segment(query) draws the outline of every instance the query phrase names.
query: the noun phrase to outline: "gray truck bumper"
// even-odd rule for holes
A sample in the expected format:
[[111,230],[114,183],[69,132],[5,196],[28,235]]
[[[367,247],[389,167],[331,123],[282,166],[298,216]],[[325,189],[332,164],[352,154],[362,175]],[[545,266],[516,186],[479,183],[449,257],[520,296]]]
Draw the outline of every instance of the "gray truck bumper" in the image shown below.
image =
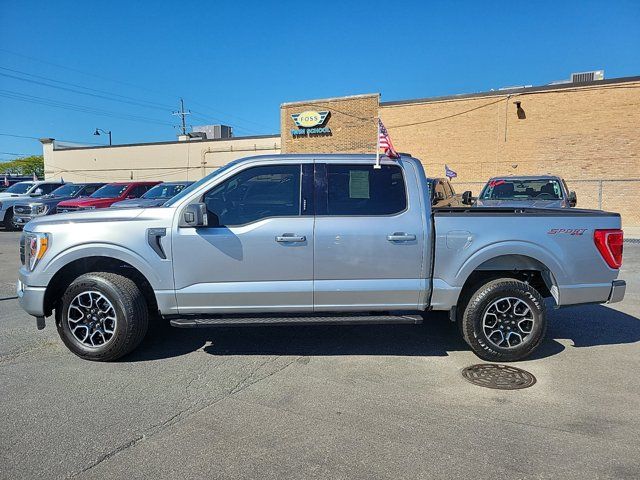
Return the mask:
[[612,286],[610,294],[607,303],[614,303],[622,301],[624,297],[626,290],[626,282],[623,280],[616,280],[612,282]]
[[44,317],[44,300],[46,287],[39,287],[27,286],[20,280],[18,280],[16,289],[19,302],[22,308],[29,314],[38,317]]

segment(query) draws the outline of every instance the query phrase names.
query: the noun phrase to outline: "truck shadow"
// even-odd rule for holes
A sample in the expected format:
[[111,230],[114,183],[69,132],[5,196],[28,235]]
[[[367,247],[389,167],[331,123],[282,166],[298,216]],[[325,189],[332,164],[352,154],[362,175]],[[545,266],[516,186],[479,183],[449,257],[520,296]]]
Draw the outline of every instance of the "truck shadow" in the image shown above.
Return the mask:
[[[219,327],[196,329],[182,329],[170,327],[164,322],[152,325],[150,333],[140,347],[132,354],[122,360],[131,362],[155,360],[180,356],[198,350],[217,356],[246,355],[324,356],[347,355],[429,356],[446,356],[453,351],[465,351],[469,349],[460,336],[456,325],[449,321],[446,314],[436,313],[426,318],[423,325],[361,325],[257,326]],[[566,347],[556,340],[565,339],[572,341],[574,348],[635,343],[640,341],[640,319],[601,305],[592,305],[569,309],[549,310],[549,326],[546,340],[529,360],[547,358],[563,351]]]

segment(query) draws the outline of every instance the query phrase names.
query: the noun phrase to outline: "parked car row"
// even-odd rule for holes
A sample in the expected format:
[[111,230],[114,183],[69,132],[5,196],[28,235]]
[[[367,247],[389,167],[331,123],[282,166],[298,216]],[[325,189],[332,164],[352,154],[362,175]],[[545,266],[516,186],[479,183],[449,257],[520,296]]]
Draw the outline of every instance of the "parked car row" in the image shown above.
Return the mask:
[[193,182],[160,182],[156,181],[140,182],[136,181],[106,183],[67,183],[52,181],[25,181],[16,183],[0,193],[0,219],[7,230],[19,229],[34,218],[52,214],[111,207],[125,208],[130,207],[153,207],[160,206]]

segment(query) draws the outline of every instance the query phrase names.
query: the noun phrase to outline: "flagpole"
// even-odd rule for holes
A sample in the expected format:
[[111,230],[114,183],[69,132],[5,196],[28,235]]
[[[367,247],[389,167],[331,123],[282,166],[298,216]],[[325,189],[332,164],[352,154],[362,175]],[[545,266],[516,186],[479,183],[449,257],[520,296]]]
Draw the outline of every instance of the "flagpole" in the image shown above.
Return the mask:
[[374,169],[379,169],[381,168],[380,161],[379,147],[380,133],[380,121],[379,117],[376,117],[376,128],[377,132],[376,137],[376,163],[375,161]]

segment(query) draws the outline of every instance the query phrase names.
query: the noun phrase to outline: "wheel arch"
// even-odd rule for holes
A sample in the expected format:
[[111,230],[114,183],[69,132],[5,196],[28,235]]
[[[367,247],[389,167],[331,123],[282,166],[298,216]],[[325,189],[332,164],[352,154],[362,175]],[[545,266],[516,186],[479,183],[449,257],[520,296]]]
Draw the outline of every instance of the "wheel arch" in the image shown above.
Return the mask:
[[106,272],[117,273],[134,281],[144,296],[150,313],[158,312],[158,304],[152,284],[144,273],[129,262],[115,257],[103,255],[93,255],[74,259],[63,265],[53,274],[45,291],[44,302],[45,317],[51,315],[58,301],[72,282],[81,275],[92,272]]

